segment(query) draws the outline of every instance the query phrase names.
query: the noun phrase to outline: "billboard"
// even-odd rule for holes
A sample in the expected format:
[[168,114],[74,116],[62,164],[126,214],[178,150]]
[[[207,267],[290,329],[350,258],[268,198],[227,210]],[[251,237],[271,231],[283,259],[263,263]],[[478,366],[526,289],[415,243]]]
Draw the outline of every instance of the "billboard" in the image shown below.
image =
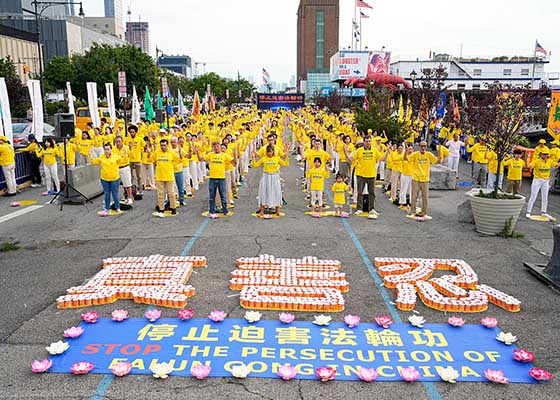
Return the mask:
[[330,96],[335,90],[340,96],[347,97],[364,97],[366,94],[366,88],[340,88],[326,87],[322,87],[321,90],[320,95],[324,97]]
[[278,93],[257,93],[257,108],[260,109],[265,110],[290,109],[300,108],[305,106],[305,95],[301,93],[292,93],[288,94]]
[[331,81],[344,80],[351,78],[365,78],[368,71],[369,51],[341,51],[336,53],[331,57],[330,64],[330,77]]
[[374,51],[370,53],[370,58],[368,66],[368,75],[374,73],[389,73],[390,60],[391,52],[383,51]]

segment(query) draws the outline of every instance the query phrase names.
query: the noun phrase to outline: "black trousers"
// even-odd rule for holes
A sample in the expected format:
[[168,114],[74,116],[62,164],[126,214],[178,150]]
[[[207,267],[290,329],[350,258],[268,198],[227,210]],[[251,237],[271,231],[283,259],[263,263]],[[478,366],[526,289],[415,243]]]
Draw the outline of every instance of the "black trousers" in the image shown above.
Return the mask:
[[357,203],[357,208],[362,207],[363,203],[363,191],[365,186],[367,185],[368,193],[368,209],[363,209],[364,212],[368,212],[372,209],[374,209],[375,193],[374,194],[375,186],[375,177],[368,178],[360,176],[357,176],[357,188],[358,192]]
[[31,174],[31,179],[33,184],[41,184],[42,180],[40,171],[41,159],[33,155],[29,154],[28,155],[30,164]]

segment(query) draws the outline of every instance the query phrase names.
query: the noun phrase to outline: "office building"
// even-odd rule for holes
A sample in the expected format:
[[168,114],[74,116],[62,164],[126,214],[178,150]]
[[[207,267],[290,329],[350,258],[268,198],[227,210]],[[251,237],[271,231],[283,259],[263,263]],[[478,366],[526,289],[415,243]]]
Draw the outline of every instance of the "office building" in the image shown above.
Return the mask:
[[182,75],[189,79],[193,79],[192,61],[190,56],[184,55],[166,55],[164,54],[158,58],[158,65],[163,68],[167,69]]
[[128,43],[137,47],[141,49],[144,53],[149,53],[150,49],[149,34],[149,26],[148,22],[130,22],[130,21],[126,23],[126,39]]
[[24,67],[29,67],[29,72],[34,75],[39,74],[40,69],[39,62],[39,52],[37,44],[37,36],[36,34],[1,25],[0,26],[0,58],[5,58],[10,57],[15,65],[18,75],[23,84],[26,84],[28,76],[24,71]]
[[297,14],[298,18],[297,23],[297,87],[302,88],[301,81],[308,81],[308,74],[312,74],[312,84],[302,85],[307,87],[306,93],[308,97],[312,94],[311,90],[329,80],[330,57],[338,51],[339,43],[339,0],[300,0]]

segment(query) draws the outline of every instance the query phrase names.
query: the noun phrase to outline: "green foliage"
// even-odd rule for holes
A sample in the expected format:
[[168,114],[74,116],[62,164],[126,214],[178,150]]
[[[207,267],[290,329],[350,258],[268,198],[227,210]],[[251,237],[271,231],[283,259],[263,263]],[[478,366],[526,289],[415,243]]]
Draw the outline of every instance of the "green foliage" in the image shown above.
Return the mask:
[[358,131],[366,133],[369,128],[381,135],[384,131],[389,140],[394,143],[401,143],[406,139],[408,135],[403,123],[398,122],[392,115],[391,102],[392,92],[385,89],[373,88],[369,88],[368,92],[369,110],[365,110],[361,107],[357,108],[355,115],[355,120]]
[[17,118],[24,118],[29,105],[27,90],[22,84],[17,73],[15,65],[9,56],[6,58],[0,58],[0,76],[4,77],[7,89],[11,110],[12,117]]
[[510,217],[506,222],[502,231],[496,235],[501,237],[508,238],[523,238],[526,236],[522,233],[514,231],[513,221],[513,217]]
[[519,139],[519,143],[517,143],[521,146],[529,148],[532,147],[530,142],[528,138],[524,136],[523,136]]
[[50,102],[46,103],[46,110],[48,115],[53,115],[56,113],[67,113],[68,111],[68,106],[66,102],[64,101],[60,101],[62,102]]
[[7,242],[5,243],[1,243],[0,246],[0,252],[5,252],[18,250],[21,247],[16,244],[18,243],[11,243]]
[[44,69],[44,74],[45,90],[48,92],[55,91],[60,89],[65,90],[67,81],[72,82],[76,79],[76,69],[70,57],[64,56],[59,56],[51,59]]

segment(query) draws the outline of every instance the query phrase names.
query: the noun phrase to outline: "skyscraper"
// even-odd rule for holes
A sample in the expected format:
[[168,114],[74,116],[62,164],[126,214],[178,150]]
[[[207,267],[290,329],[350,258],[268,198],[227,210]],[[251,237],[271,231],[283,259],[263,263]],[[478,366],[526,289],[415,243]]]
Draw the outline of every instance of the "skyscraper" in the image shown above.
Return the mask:
[[339,43],[339,0],[300,0],[297,15],[298,15],[297,32],[297,86],[300,87],[300,83],[303,79],[308,81],[307,86],[309,89],[310,80],[321,81],[325,79],[325,74],[329,75],[330,61],[331,56],[338,51]]
[[137,47],[141,49],[144,53],[149,53],[150,49],[149,34],[149,26],[148,22],[126,22],[126,39],[128,43]]
[[104,0],[104,3],[105,17],[115,17],[121,24],[123,20],[123,13],[122,0]]

